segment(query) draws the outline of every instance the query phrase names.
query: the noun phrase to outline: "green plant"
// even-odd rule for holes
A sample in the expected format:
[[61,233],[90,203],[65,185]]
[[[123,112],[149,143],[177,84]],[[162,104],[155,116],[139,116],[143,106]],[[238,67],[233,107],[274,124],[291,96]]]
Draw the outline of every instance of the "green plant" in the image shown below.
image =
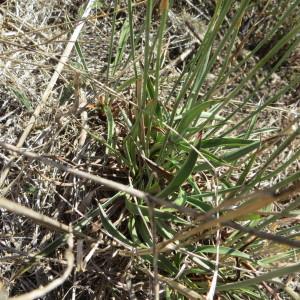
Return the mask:
[[[192,207],[199,212],[208,212],[219,203],[225,206],[226,202],[237,197],[239,204],[246,200],[242,214],[243,225],[263,230],[268,219],[259,209],[264,209],[272,215],[272,204],[279,199],[275,197],[259,206],[252,207],[248,195],[257,187],[267,186],[269,191],[280,194],[281,186],[269,184],[270,180],[297,161],[300,151],[291,152],[286,159],[281,157],[283,152],[299,142],[298,118],[292,121],[289,128],[256,127],[265,109],[269,109],[285,95],[299,84],[299,76],[295,76],[293,80],[280,86],[262,101],[254,100],[299,43],[300,24],[296,21],[285,36],[278,37],[274,46],[260,60],[254,55],[272,39],[276,39],[276,33],[298,5],[299,1],[291,2],[266,35],[252,51],[241,51],[244,42],[240,40],[239,35],[243,19],[253,4],[249,0],[236,1],[216,1],[216,7],[202,42],[177,79],[172,81],[163,75],[165,37],[169,5],[168,1],[161,1],[159,21],[153,24],[153,2],[148,0],[144,28],[145,39],[135,35],[132,2],[128,2],[128,22],[130,29],[131,60],[134,73],[122,87],[135,85],[136,94],[133,120],[125,108],[122,113],[128,133],[120,146],[122,159],[129,169],[132,187],[146,191],[181,207]],[[161,252],[163,243],[157,244],[158,249],[152,248],[155,243],[165,240],[184,240],[178,231],[184,236],[186,228],[200,226],[177,209],[146,203],[141,199],[126,197],[125,201],[128,212],[128,236],[137,248],[148,248],[150,252],[141,259],[159,273],[174,277],[188,289],[203,293],[209,288],[205,282],[193,281],[191,274],[211,274],[215,272],[216,262],[208,261],[212,258],[199,247],[199,239],[213,242],[217,227],[201,234],[179,247],[177,251],[166,254],[168,261]],[[210,253],[219,253],[219,281],[215,288],[226,298],[266,298],[269,291],[263,291],[257,287],[278,276],[277,271],[267,271],[263,276],[236,284],[226,284],[235,272],[235,260],[244,263],[251,263],[254,269],[261,266],[261,260],[255,261],[254,257],[260,254],[266,243],[261,237],[248,244],[244,233],[233,230],[222,246],[209,246]],[[180,273],[180,268],[187,257],[192,259],[194,254],[199,261],[193,261]],[[299,174],[285,178],[285,185],[298,183]],[[219,216],[226,216],[230,219],[237,218],[224,209],[219,210]],[[182,293],[173,286],[169,294],[179,298]],[[142,68],[137,67],[136,58],[141,53],[143,57]],[[268,225],[276,223],[280,217],[275,214]],[[291,271],[288,267],[280,273],[281,277]],[[120,62],[124,46],[116,56]],[[269,67],[268,63],[277,56],[276,63]],[[248,103],[251,110],[240,113]],[[280,212],[290,214],[288,205]],[[200,261],[210,262],[205,270]],[[207,79],[212,72],[215,76],[213,82]],[[299,265],[294,265],[293,272],[299,271]],[[240,99],[234,110],[231,104]],[[289,246],[279,257],[289,251]],[[256,204],[264,200],[262,195]],[[120,34],[120,41],[126,42]],[[200,172],[200,179],[194,176]],[[204,188],[210,185],[211,191]],[[264,9],[270,8],[268,2]],[[154,257],[150,259],[152,249]],[[183,251],[189,251],[189,256]]]
[[[106,139],[91,130],[87,133],[105,148],[105,156],[127,171],[130,194],[123,189],[73,224],[77,234],[96,218],[100,220],[105,233],[119,245],[118,255],[132,257],[134,270],[153,278],[153,296],[159,300],[160,283],[167,285],[162,296],[167,299],[204,299],[207,293],[212,300],[215,293],[222,299],[253,299],[275,297],[279,293],[297,299],[284,279],[288,274],[299,272],[299,226],[295,220],[300,203],[299,172],[295,166],[299,157],[299,115],[290,118],[288,124],[265,122],[266,112],[276,110],[283,101],[300,83],[299,73],[288,79],[272,86],[273,76],[282,69],[289,57],[299,45],[300,22],[292,17],[300,5],[300,0],[286,1],[286,9],[275,19],[271,1],[265,1],[257,23],[266,22],[269,15],[273,16],[272,25],[251,50],[245,46],[250,35],[260,33],[261,28],[255,23],[246,35],[242,34],[247,16],[255,5],[255,1],[216,0],[213,14],[209,19],[204,36],[177,72],[173,67],[168,75],[166,65],[172,65],[171,59],[166,58],[169,50],[167,36],[170,25],[168,17],[176,1],[161,0],[158,7],[157,2],[148,0],[142,14],[131,0],[126,1],[126,16],[118,32],[117,21],[120,1],[115,0],[114,4],[105,81],[120,94],[127,96],[126,100],[106,92],[101,108],[106,122]],[[92,81],[79,41],[75,45],[82,72]],[[44,257],[59,247],[66,239],[60,235],[39,254]],[[16,90],[15,93],[26,108],[31,109],[30,103]],[[116,205],[122,208],[120,215],[110,216],[109,211]],[[143,23],[137,22],[138,13],[146,17]],[[280,30],[287,24],[291,25],[283,36]],[[29,263],[18,274],[31,268]],[[269,50],[260,57],[263,48]]]

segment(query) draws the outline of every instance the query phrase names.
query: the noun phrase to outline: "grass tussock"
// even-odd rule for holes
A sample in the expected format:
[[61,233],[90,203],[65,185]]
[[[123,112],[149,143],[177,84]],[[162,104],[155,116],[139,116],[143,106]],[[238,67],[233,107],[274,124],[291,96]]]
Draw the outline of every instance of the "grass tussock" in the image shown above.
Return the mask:
[[49,1],[45,3],[32,0],[25,2],[19,1],[0,1],[0,156],[1,258],[0,299],[299,299],[299,208],[300,204],[299,141],[299,125],[300,1],[253,1],[249,0],[183,1],[162,0],[158,1]]

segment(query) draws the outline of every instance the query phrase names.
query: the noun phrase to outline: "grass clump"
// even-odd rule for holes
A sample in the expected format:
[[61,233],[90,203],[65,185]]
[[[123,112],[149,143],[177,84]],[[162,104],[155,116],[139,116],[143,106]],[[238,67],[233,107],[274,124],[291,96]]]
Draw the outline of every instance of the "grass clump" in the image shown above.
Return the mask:
[[[68,122],[73,124],[72,130],[82,137],[67,155],[84,173],[54,165],[71,176],[102,184],[102,189],[96,191],[86,187],[80,191],[82,181],[75,181],[72,192],[79,197],[68,205],[79,211],[80,217],[72,215],[71,221],[79,252],[84,252],[79,239],[83,237],[96,243],[86,245],[85,260],[77,261],[76,273],[83,286],[88,286],[90,290],[81,292],[83,297],[159,299],[298,299],[297,277],[300,267],[298,260],[300,243],[298,217],[300,183],[298,166],[299,148],[299,112],[292,110],[300,80],[297,68],[293,68],[299,48],[300,21],[294,11],[299,11],[299,1],[286,1],[279,15],[276,7],[270,1],[230,0],[204,1],[197,5],[188,0],[181,6],[179,2],[165,0],[141,2],[117,1],[110,7],[100,1],[95,1],[93,10],[106,18],[101,24],[111,23],[106,38],[106,59],[101,59],[102,77],[94,76],[90,64],[90,53],[82,40],[77,40],[75,46],[76,53],[68,66],[77,74],[60,89],[63,96],[67,86],[71,92],[66,101],[73,109],[66,114],[69,118],[63,125],[67,134],[72,135]],[[40,258],[58,254],[66,239],[64,235],[53,236],[50,241],[38,248]],[[16,268],[14,280],[23,280],[37,262],[31,258],[25,266]],[[97,104],[76,105],[83,87],[92,94]],[[85,208],[81,207],[79,192],[91,193],[95,200],[86,200]],[[97,261],[109,268],[110,277],[97,267]],[[33,158],[49,165],[53,164],[47,160],[23,153],[27,157]],[[62,212],[60,217],[65,224],[71,218]],[[28,98],[18,97],[26,109],[28,105]],[[61,288],[61,295],[72,284],[68,281]],[[87,171],[100,176],[96,178],[86,175]],[[97,155],[101,157],[95,164],[90,164]],[[123,184],[118,186],[102,177]],[[70,177],[58,175],[61,181]],[[95,286],[101,281],[101,291]],[[58,187],[55,193],[64,194]],[[64,134],[56,128],[58,136]],[[68,16],[68,26],[73,23]]]

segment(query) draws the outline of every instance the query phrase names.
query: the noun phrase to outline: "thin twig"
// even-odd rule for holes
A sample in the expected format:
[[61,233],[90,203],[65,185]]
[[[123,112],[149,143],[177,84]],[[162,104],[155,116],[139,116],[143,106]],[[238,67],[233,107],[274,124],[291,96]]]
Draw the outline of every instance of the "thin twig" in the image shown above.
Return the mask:
[[[198,236],[202,234],[209,229],[213,228],[223,223],[234,220],[249,214],[255,212],[268,205],[276,201],[280,201],[285,200],[300,192],[300,182],[291,187],[277,194],[276,196],[268,191],[256,193],[254,193],[248,197],[249,200],[245,203],[244,203],[234,210],[225,213],[218,218],[212,218],[204,221],[198,225],[192,228],[183,229],[183,230],[174,235],[174,237],[168,240],[161,242],[157,244],[157,248],[160,253],[171,251],[173,251],[179,248],[183,245],[183,241],[186,241],[192,237]],[[136,251],[135,255],[147,255],[153,252],[151,247],[147,249],[141,249]],[[123,255],[132,255],[132,253],[124,252]],[[177,242],[182,242],[181,245]]]
[[22,150],[15,146],[6,143],[0,142],[0,146],[9,150],[20,154],[28,158],[38,160],[46,164],[82,178],[87,179],[106,186],[114,190],[124,192],[136,197],[144,199],[148,196],[148,194],[131,187],[106,179],[105,178],[88,173],[62,164],[49,158],[41,156],[33,152],[27,151]]
[[[60,231],[58,232],[70,233],[70,227],[54,219],[37,212],[29,208],[9,200],[1,196],[0,197],[0,207],[8,210],[9,211],[18,215],[26,217],[32,220],[36,223],[55,230]],[[79,237],[91,242],[95,242],[96,240],[80,232],[75,231],[74,234]]]
[[269,240],[274,242],[277,243],[286,245],[292,247],[296,248],[300,248],[300,241],[294,240],[289,239],[285,237],[271,234],[266,232],[260,231],[254,228],[248,227],[243,226],[233,221],[223,222],[224,225],[228,226],[245,233],[248,233],[255,236],[265,240]]
[[[220,229],[219,227],[216,233],[216,251],[215,268],[211,282],[209,291],[208,292],[206,298],[208,300],[213,300],[215,297],[217,282],[218,277],[219,273],[220,253],[221,234]],[[219,203],[218,194],[217,185],[214,179],[215,178],[212,178],[212,182],[214,187],[215,199],[215,204],[217,207]],[[218,219],[220,215],[218,211],[216,218]]]
[[46,157],[42,156],[30,151],[26,151],[19,148],[8,143],[0,142],[0,147],[7,149],[7,150],[15,152],[28,158],[37,160],[54,167],[79,177],[90,180],[110,188],[114,190],[124,192],[141,199],[147,199],[155,202],[161,205],[171,208],[175,209],[187,215],[195,217],[200,215],[199,211],[195,209],[190,208],[182,207],[163,199],[158,198],[149,194],[128,186],[106,179],[102,177],[98,176],[70,167]]
[[[206,298],[204,297],[195,291],[186,287],[186,286],[170,278],[158,274],[157,276],[159,281],[163,282],[167,284],[173,289],[175,290],[182,295],[184,295],[187,299],[196,300],[203,300]],[[148,269],[144,269],[144,268],[140,270],[152,277],[154,276]]]
[[157,239],[157,232],[156,228],[155,215],[154,204],[152,201],[148,201],[147,205],[148,203],[149,218],[151,226],[151,230],[153,245],[153,299],[155,300],[159,300],[159,289],[158,270],[158,254],[159,254],[156,247]]

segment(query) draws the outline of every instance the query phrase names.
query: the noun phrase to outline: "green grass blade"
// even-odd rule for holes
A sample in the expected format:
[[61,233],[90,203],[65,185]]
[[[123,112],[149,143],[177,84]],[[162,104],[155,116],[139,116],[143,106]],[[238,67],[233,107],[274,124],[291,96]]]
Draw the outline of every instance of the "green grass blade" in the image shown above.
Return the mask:
[[110,73],[110,66],[112,61],[113,51],[113,46],[115,34],[116,23],[117,9],[119,0],[114,0],[114,10],[112,24],[110,40],[108,57],[107,68],[106,78],[107,82],[109,81]]
[[11,89],[18,100],[29,112],[33,112],[33,108],[32,107],[31,102],[27,96],[26,97],[25,93],[14,87],[11,87]]
[[108,146],[105,151],[107,155],[110,151],[110,149],[114,148],[114,140],[115,128],[115,124],[112,112],[109,106],[108,105],[104,107],[105,112],[107,121],[107,144]]
[[125,48],[130,34],[130,30],[129,21],[130,20],[126,19],[122,26],[119,39],[118,46],[116,53],[115,58],[113,65],[113,70],[112,75],[114,75],[118,67],[119,67],[123,57]]
[[300,271],[300,264],[296,264],[294,265],[269,272],[263,275],[258,276],[254,278],[246,280],[240,282],[236,282],[223,285],[217,286],[217,290],[220,291],[225,291],[239,289],[249,287],[260,284],[263,281],[269,281],[273,279],[273,278],[285,276],[285,275],[290,274],[296,273]]
[[124,236],[114,225],[109,219],[101,205],[99,201],[98,203],[99,213],[101,220],[103,226],[109,235],[110,236],[114,239],[126,245],[132,246],[133,245],[131,241]]
[[[184,183],[187,179],[193,170],[195,166],[198,157],[198,153],[193,149],[189,153],[188,157],[182,166],[171,181],[158,195],[158,197],[164,198],[168,196],[175,191],[178,190],[182,183]],[[199,151],[201,144],[201,136],[200,139],[197,144],[195,148]]]

